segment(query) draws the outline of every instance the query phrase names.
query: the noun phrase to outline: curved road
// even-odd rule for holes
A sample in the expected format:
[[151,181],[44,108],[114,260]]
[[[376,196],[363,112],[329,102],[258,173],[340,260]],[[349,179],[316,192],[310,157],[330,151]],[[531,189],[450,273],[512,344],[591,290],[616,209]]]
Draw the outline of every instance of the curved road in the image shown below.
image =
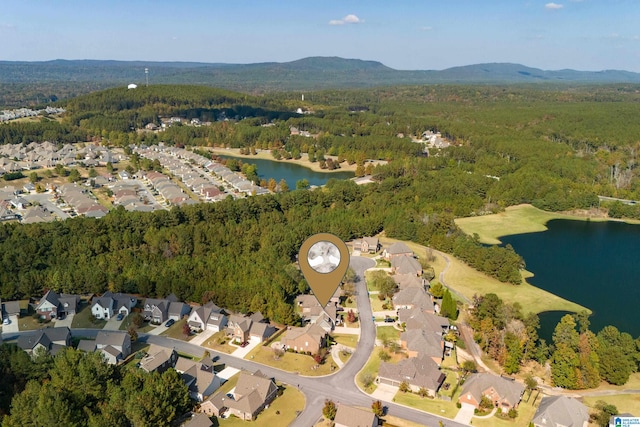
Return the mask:
[[[366,363],[374,348],[376,334],[374,322],[370,321],[372,314],[371,307],[364,278],[364,271],[376,264],[372,259],[361,257],[351,257],[350,264],[357,276],[356,289],[357,293],[356,298],[360,317],[361,333],[357,348],[345,366],[334,374],[322,377],[307,377],[225,354],[208,349],[212,355],[218,356],[218,360],[227,366],[250,371],[259,370],[280,382],[299,387],[306,397],[305,409],[290,426],[297,427],[312,427],[321,417],[325,399],[330,399],[335,402],[364,407],[370,407],[374,399],[360,390],[355,383],[355,377]],[[385,406],[392,415],[424,425],[437,426],[441,420],[448,427],[460,427],[465,426],[451,420],[389,402],[385,402]],[[190,343],[161,336],[139,334],[140,341],[176,348],[177,351],[198,356],[202,354],[205,348]],[[75,329],[71,333],[77,337],[95,337],[99,329]],[[6,334],[5,340],[14,339],[23,333]],[[24,333],[35,333],[35,330]]]

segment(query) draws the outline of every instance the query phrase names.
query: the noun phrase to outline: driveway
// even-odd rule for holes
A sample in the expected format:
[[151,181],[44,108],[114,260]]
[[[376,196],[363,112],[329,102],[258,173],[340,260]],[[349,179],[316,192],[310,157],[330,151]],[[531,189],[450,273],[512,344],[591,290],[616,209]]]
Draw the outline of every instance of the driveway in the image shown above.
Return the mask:
[[392,402],[399,389],[398,387],[380,383],[382,384],[378,384],[376,389],[371,395],[372,398],[377,399],[383,402]]
[[3,334],[19,332],[19,320],[17,315],[11,315],[13,316],[9,316],[10,322],[10,324],[6,325],[2,325],[2,332]]
[[54,320],[55,326],[56,327],[67,327],[71,328],[71,326],[73,319],[75,315],[73,314],[69,314],[71,315],[66,315],[64,319],[58,319]]
[[244,348],[240,347],[236,349],[232,354],[231,352],[231,356],[244,359],[251,350],[252,350],[263,343],[257,338],[252,337],[249,342]]
[[105,330],[119,330],[121,323],[122,325],[122,320],[118,321],[115,315],[113,317],[109,319],[103,328]]
[[240,369],[235,368],[231,367],[225,367],[223,370],[218,373],[217,372],[217,376],[226,381],[230,379],[233,376],[240,372]]
[[159,325],[158,325],[153,329],[148,332],[147,333],[151,335],[159,335],[168,329],[170,328],[166,327],[164,323]]
[[461,403],[461,407],[458,412],[454,419],[454,421],[458,422],[462,424],[469,424],[474,414],[475,407],[473,405],[466,403]]
[[205,330],[201,332],[196,336],[190,340],[191,344],[202,346],[203,343],[216,333],[217,332],[209,330]]

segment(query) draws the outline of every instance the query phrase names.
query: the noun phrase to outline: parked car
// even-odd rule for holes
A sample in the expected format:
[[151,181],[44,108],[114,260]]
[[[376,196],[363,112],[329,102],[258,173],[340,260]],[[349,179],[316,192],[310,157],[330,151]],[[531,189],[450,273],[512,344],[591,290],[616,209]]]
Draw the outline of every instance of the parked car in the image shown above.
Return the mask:
[[118,313],[116,317],[117,321],[122,321],[124,317],[124,314],[122,313]]
[[8,325],[12,322],[11,321],[7,316],[3,321],[3,325]]
[[165,324],[166,327],[168,327],[172,326],[175,322],[175,320],[173,319],[169,319]]
[[396,321],[394,319],[390,317],[386,317],[384,320],[385,323],[392,323]]

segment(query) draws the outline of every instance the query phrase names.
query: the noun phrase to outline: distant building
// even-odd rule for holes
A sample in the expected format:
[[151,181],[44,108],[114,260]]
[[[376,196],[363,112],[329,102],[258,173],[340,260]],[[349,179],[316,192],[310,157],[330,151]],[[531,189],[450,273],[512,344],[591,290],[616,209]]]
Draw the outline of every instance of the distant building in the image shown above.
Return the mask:
[[127,88],[128,89],[136,89],[137,87],[137,85],[132,83],[128,85]]

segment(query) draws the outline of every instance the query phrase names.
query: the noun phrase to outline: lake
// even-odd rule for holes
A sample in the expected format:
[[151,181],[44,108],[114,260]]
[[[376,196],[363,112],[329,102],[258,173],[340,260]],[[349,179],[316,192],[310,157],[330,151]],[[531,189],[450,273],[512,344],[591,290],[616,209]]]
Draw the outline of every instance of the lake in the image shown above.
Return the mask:
[[241,157],[237,157],[221,155],[222,158],[232,158],[240,160],[244,163],[255,164],[258,169],[258,174],[260,178],[268,179],[273,178],[278,182],[283,178],[291,189],[295,189],[296,182],[302,179],[307,179],[310,185],[321,186],[325,184],[330,179],[349,179],[354,177],[354,173],[349,171],[329,172],[317,172],[293,162],[278,161],[272,160]]
[[[640,226],[611,221],[601,222],[562,220],[552,220],[547,224],[548,230],[544,232],[507,236],[501,239],[504,244],[510,244],[525,260],[527,268],[536,275],[528,280],[531,284],[589,308],[593,311],[590,329],[596,333],[605,325],[613,325],[622,331],[630,333],[634,338],[640,336],[639,308],[640,304]],[[550,341],[555,326],[564,313],[549,312],[541,314],[541,325],[540,336]]]

